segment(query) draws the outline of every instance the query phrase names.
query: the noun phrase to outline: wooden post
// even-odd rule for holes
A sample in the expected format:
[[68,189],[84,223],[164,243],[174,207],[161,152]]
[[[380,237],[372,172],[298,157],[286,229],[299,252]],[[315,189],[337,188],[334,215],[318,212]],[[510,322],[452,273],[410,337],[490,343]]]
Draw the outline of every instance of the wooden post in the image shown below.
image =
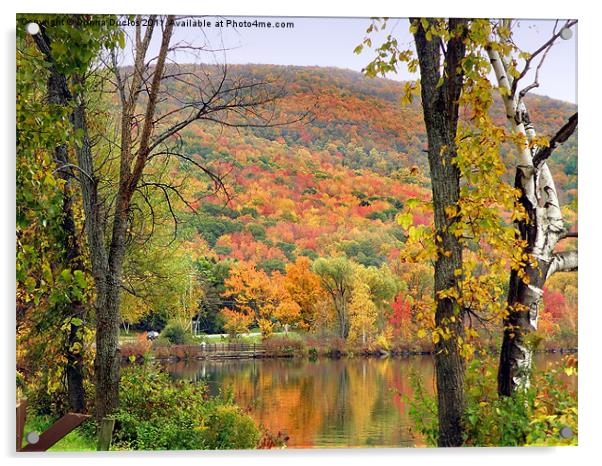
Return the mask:
[[21,451],[22,447],[24,429],[26,421],[26,416],[27,400],[22,398],[17,405],[16,410],[16,451]]
[[98,441],[97,447],[97,451],[109,451],[110,449],[112,438],[112,434],[114,429],[115,419],[109,418],[103,418],[100,425]]

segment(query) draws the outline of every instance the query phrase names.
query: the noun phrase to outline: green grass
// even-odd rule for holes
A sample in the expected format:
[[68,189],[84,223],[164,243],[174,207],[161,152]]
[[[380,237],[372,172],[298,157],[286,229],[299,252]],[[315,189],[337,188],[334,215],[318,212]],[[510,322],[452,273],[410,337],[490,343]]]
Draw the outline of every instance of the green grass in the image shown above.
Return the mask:
[[[82,427],[78,427],[54,445],[47,451],[96,451],[96,440],[84,434]],[[49,416],[32,416],[28,415],[24,431],[24,436],[29,432],[35,431],[41,434],[45,430],[53,424],[53,419]],[[27,444],[25,440],[23,444]]]

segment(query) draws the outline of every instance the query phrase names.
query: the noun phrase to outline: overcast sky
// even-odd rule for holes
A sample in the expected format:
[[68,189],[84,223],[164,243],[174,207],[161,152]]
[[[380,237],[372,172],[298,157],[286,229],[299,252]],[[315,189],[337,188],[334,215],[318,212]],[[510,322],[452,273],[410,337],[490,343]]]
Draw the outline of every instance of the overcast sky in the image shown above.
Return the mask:
[[[213,48],[227,50],[216,54],[214,60],[238,64],[255,63],[268,64],[332,66],[360,71],[375,55],[369,48],[359,55],[354,54],[353,50],[362,40],[371,21],[367,18],[273,17],[197,17],[211,22],[211,27],[175,27],[174,41],[184,41],[198,44],[208,41]],[[548,55],[540,71],[540,87],[533,92],[573,103],[577,103],[577,30],[574,26],[574,34],[570,40],[558,40]],[[515,29],[515,43],[524,51],[534,51],[550,37],[555,22],[551,20],[520,20]],[[387,31],[394,34],[401,46],[406,45],[412,47],[412,38],[409,32],[407,19],[390,19]],[[228,19],[236,21],[293,22],[295,27],[280,28],[236,27],[225,25]],[[393,79],[410,79],[406,71],[398,75],[389,75]],[[373,45],[380,45],[381,36],[373,36]],[[179,56],[177,61],[194,61],[192,57]],[[532,81],[532,75],[524,78],[525,85]],[[223,21],[224,27],[216,27],[216,22]]]

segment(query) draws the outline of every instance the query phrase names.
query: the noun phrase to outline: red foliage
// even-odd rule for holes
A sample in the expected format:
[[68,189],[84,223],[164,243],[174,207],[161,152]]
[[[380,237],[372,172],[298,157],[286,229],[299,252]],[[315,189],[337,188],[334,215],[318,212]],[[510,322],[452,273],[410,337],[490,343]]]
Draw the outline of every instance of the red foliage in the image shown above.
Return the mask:
[[562,318],[562,317],[566,311],[566,300],[560,291],[548,288],[544,288],[543,299],[544,307],[544,311],[552,317],[552,319],[556,321]]
[[396,333],[400,332],[403,326],[407,326],[411,321],[411,304],[402,294],[398,294],[395,299],[391,305],[391,313],[388,320],[389,323],[393,328]]

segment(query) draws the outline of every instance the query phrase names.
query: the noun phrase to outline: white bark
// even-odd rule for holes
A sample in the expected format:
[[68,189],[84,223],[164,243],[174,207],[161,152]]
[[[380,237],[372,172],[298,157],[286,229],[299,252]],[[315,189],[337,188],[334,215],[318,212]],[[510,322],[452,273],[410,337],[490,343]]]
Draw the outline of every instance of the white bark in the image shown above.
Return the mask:
[[[502,57],[494,50],[488,47],[487,52],[497,80],[507,117],[514,134],[523,136],[523,140],[518,146],[518,155],[516,163],[519,184],[524,196],[531,206],[525,205],[526,210],[530,213],[529,226],[534,228],[534,236],[529,237],[529,252],[537,261],[537,267],[543,267],[545,276],[536,283],[530,283],[522,296],[524,302],[519,303],[527,307],[530,328],[521,331],[533,331],[538,328],[539,306],[543,293],[543,285],[546,279],[556,271],[577,269],[577,252],[555,254],[554,249],[557,243],[566,233],[554,180],[545,159],[535,166],[533,158],[539,149],[532,144],[536,136],[536,132],[530,121],[525,103],[521,94],[517,93]],[[514,351],[511,352],[515,367],[512,378],[514,387],[528,388],[533,357],[531,348],[521,338],[512,343]],[[530,270],[532,276],[537,277],[538,270]]]
[[576,271],[578,268],[578,251],[567,251],[565,252],[561,252],[554,254],[554,256],[547,274],[547,278],[556,272],[565,272]]

